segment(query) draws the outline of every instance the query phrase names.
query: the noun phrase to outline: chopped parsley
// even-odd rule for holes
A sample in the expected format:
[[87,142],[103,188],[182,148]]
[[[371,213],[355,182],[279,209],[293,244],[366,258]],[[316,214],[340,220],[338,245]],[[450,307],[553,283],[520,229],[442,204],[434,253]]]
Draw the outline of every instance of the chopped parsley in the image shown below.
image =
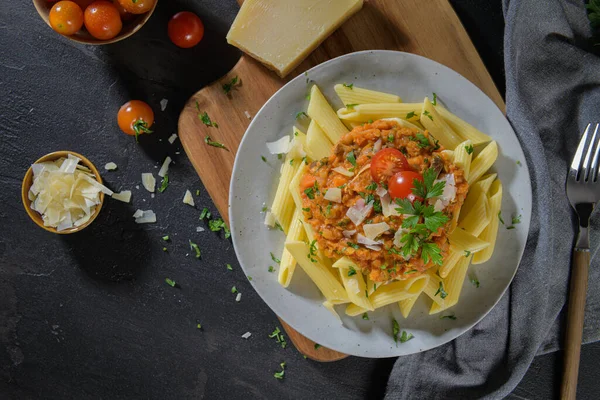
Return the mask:
[[225,223],[222,218],[218,218],[209,221],[208,223],[210,231],[217,232],[223,230],[225,234],[224,236],[227,240],[231,235],[231,233],[229,229]]
[[168,241],[170,240],[170,236],[168,235],[166,235],[162,237],[163,242],[164,241]]
[[195,251],[195,257],[199,259],[200,257],[201,259],[201,251],[198,245],[190,240],[189,241],[190,249]]
[[199,196],[200,195],[200,191],[198,188],[196,191],[196,196]]
[[477,277],[473,274],[469,276],[470,282],[477,288],[481,287],[480,286],[480,283]]
[[266,157],[261,155],[261,158],[263,162],[267,163],[267,161]]
[[432,121],[433,121],[433,117],[429,111],[428,110],[424,110],[426,111],[423,111],[423,115],[424,115],[430,119]]
[[264,205],[261,210],[261,212],[265,213],[266,212],[268,211],[268,207],[265,205]]
[[172,287],[176,287],[177,285],[177,283],[173,280],[172,280],[169,278],[165,278],[165,282]]
[[231,265],[230,264],[226,264],[226,266],[227,270],[232,271],[233,269]]
[[348,246],[353,248],[354,249],[359,249],[359,248],[358,244],[350,242],[347,242],[347,244]]
[[369,320],[369,317],[367,312],[365,312],[364,314],[363,312],[362,319],[365,320]]
[[432,105],[436,106],[437,104],[437,95],[434,91],[433,94],[433,96]]
[[372,183],[366,186],[365,188],[366,190],[370,190],[372,191],[376,190],[378,186],[376,182],[372,182]]
[[197,328],[198,329],[202,329],[202,327],[201,323],[197,322],[196,326]]
[[229,151],[229,149],[223,144],[212,140],[210,136],[207,135],[204,140],[206,144],[207,144],[210,146],[223,149]]
[[346,108],[350,109],[354,109],[355,106],[360,105],[357,103],[355,104],[346,104]]
[[399,324],[398,323],[396,319],[392,319],[392,332],[394,341],[397,345],[399,337],[398,336],[400,332]]
[[310,212],[310,208],[308,207],[304,208],[302,208],[302,211],[306,212]]
[[395,137],[393,133],[390,133],[387,138],[388,142],[390,142],[390,143],[394,141]]
[[279,222],[275,222],[275,227],[279,230],[283,232],[284,232],[284,229],[283,228]]
[[469,257],[471,255],[471,251],[465,250],[464,251],[464,255],[465,257]]
[[274,267],[273,266],[269,266],[268,268],[268,272],[272,272],[271,273],[275,271]]
[[211,218],[211,214],[208,208],[204,207],[201,213],[199,218],[200,220],[209,219]]
[[513,216],[512,218],[512,222],[513,226],[515,224],[519,224],[521,221],[521,215],[517,215],[519,216]]
[[349,277],[357,274],[356,269],[352,266],[350,266],[347,274],[348,276]]
[[350,84],[343,83],[343,87],[345,87],[351,90],[353,89],[353,84],[354,83]]
[[435,296],[440,295],[441,299],[445,299],[447,297],[448,293],[444,290],[443,284],[444,283],[440,281],[438,290],[436,292],[434,295]]
[[410,139],[416,142],[417,142],[419,148],[426,148],[431,146],[431,144],[428,139],[424,134],[420,132],[416,134],[416,137],[410,137]]
[[281,371],[277,372],[274,373],[274,377],[281,380],[284,378],[285,370],[285,362],[281,362],[280,365],[282,369]]
[[[207,112],[202,113],[198,112],[198,117],[206,126],[218,128],[218,124],[212,121]],[[199,105],[197,101],[196,103],[196,107],[199,112]]]
[[165,175],[162,179],[160,188],[158,188],[158,191],[162,193],[163,192],[167,189],[169,183],[169,179],[167,174],[165,174]]
[[238,76],[235,76],[235,77],[231,79],[231,81],[222,85],[222,88],[225,94],[229,94],[234,87],[235,86],[239,83],[241,83],[241,80],[239,80]]
[[269,335],[269,338],[275,338],[276,342],[280,344],[282,348],[286,348],[287,344],[286,340],[279,327],[276,327],[274,331]]
[[162,251],[163,249],[163,252],[168,252],[168,249],[165,247],[163,247]]
[[238,293],[238,291],[236,287],[237,286],[233,286],[230,291],[231,291],[232,294]]
[[353,150],[347,154],[346,158],[355,168],[357,165],[356,158]]
[[522,166],[522,163],[518,160],[517,159],[516,163],[518,166]]
[[500,210],[498,213],[498,218],[500,222],[504,225],[505,225],[505,223],[502,217],[501,212]]
[[400,337],[400,343],[404,343],[414,338],[414,335],[411,333],[407,333],[406,331],[402,331],[402,333]]
[[474,149],[473,145],[467,145],[469,146],[465,146],[465,149],[468,155],[469,153],[469,155],[473,154],[474,150]]
[[407,114],[405,119],[409,120],[410,119],[415,117],[416,115],[415,111],[412,111],[408,113]]
[[315,197],[315,191],[313,187],[308,187],[310,188],[305,189],[304,192],[307,196],[309,199],[313,200]]
[[299,119],[303,117],[307,117],[309,116],[305,113],[307,112],[302,111],[300,112],[298,112],[295,117],[297,119]]
[[445,319],[456,320],[457,318],[453,312],[452,314],[446,315],[440,315],[439,319]]
[[307,258],[309,258],[311,262],[317,262],[316,255],[317,257],[317,249],[316,245],[317,241],[315,238],[310,244],[309,249],[309,253],[307,256]]
[[275,263],[280,264],[281,260],[280,262],[280,259],[276,258],[274,254],[271,251],[270,254],[271,258]]
[[316,343],[314,345],[314,349],[317,350],[321,347],[322,347],[320,344]]
[[382,208],[381,203],[379,200],[375,200],[373,203],[373,210],[378,213],[380,213],[382,212]]
[[367,122],[368,124],[372,124],[373,122],[372,118],[371,120],[370,118]]

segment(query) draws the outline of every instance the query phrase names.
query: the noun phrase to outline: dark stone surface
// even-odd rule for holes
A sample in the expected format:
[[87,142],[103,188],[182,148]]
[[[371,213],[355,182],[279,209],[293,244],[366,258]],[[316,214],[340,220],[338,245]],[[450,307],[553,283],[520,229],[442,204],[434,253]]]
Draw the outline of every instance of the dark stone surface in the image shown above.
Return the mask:
[[[179,111],[190,94],[224,74],[238,59],[239,53],[225,44],[224,36],[238,9],[233,0],[161,1],[149,23],[133,37],[116,45],[97,47],[79,45],[55,34],[40,20],[30,1],[0,2],[0,181],[0,218],[3,231],[0,238],[0,398],[23,399],[150,398],[154,399],[221,398],[380,398],[394,360],[366,360],[352,357],[329,365],[305,360],[292,346],[284,349],[267,336],[279,322],[251,288],[235,260],[231,242],[212,232],[195,233],[200,209],[205,206],[216,211],[178,142],[170,146],[166,140],[175,131]],[[49,152],[66,149],[81,152],[100,168],[109,160],[118,164],[118,171],[102,173],[107,185],[115,190],[130,189],[134,192],[131,205],[108,200],[97,221],[80,234],[60,237],[39,229],[29,220],[20,203],[21,178],[32,161]],[[498,1],[452,0],[499,88],[503,88],[501,7]],[[156,112],[155,134],[141,138],[139,145],[118,131],[115,115],[120,105],[132,98],[146,99]],[[558,354],[538,358],[513,398],[552,398],[560,370]],[[176,49],[167,39],[166,22],[177,10],[194,10],[206,24],[205,39],[193,50]],[[167,154],[175,160],[170,172],[171,186],[153,199],[140,186],[141,172],[154,172]],[[597,386],[599,347],[595,344],[584,348],[580,392],[587,399]],[[137,208],[156,210],[158,224],[137,226],[130,217]],[[185,189],[200,190],[196,210],[181,203]],[[201,261],[189,254],[188,239],[198,243],[203,252]],[[278,381],[272,376],[283,360],[287,363],[285,381]],[[239,304],[230,290],[234,284],[243,295]],[[181,288],[172,288],[165,283],[166,276],[178,282]],[[170,100],[165,112],[161,112],[159,103],[162,98]],[[247,341],[239,337],[248,330],[253,334]],[[166,244],[160,238],[167,234],[173,239]],[[226,263],[233,264],[233,271],[226,270]]]

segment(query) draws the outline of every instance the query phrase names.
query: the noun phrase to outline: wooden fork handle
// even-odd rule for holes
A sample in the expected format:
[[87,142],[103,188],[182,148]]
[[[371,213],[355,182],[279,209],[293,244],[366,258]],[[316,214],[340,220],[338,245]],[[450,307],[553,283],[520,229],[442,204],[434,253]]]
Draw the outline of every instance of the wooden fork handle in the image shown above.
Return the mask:
[[585,307],[588,282],[588,273],[590,261],[590,251],[586,250],[575,249],[573,256],[573,261],[570,282],[568,309],[565,343],[565,359],[561,392],[561,400],[575,400],[577,387],[584,318],[584,311]]

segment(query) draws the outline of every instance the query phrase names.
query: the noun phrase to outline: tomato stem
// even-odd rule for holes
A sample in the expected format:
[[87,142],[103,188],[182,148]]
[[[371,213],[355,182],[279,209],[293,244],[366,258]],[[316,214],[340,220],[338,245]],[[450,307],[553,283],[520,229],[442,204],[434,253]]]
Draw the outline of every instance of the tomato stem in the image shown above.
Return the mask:
[[137,143],[139,134],[144,133],[153,133],[153,131],[149,129],[148,124],[148,123],[141,119],[139,119],[135,122],[134,122],[132,127],[134,131],[135,135],[135,139]]

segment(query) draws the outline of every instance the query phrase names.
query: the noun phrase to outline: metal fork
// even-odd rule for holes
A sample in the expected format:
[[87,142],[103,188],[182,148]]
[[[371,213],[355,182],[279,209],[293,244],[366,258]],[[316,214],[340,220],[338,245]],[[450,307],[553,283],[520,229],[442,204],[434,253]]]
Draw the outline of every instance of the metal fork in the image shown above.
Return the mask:
[[599,124],[596,124],[590,139],[591,124],[588,124],[576,150],[567,179],[566,188],[568,200],[576,212],[579,222],[579,231],[573,253],[570,283],[566,334],[565,341],[565,360],[561,391],[561,399],[575,400],[576,394],[582,337],[590,258],[589,239],[589,220],[595,205],[600,199],[600,183],[598,175],[599,166],[600,146]]

